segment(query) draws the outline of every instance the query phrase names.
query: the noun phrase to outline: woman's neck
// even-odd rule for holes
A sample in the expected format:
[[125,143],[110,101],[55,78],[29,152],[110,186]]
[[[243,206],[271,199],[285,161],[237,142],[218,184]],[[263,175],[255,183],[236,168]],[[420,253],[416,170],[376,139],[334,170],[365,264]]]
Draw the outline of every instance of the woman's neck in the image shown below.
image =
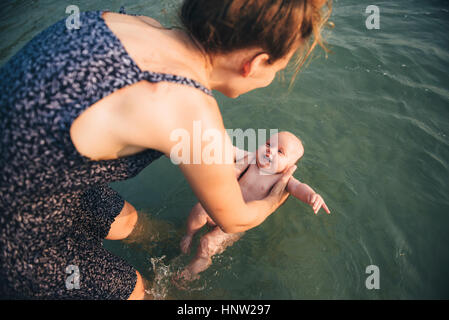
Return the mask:
[[240,71],[243,62],[251,57],[260,50],[256,48],[248,49],[243,49],[237,50],[227,53],[208,54],[198,41],[184,31],[179,29],[173,31],[173,35],[181,46],[188,52],[189,56],[184,58],[189,59],[190,64],[198,75],[198,80],[207,87],[212,90],[216,90],[230,97],[233,97],[233,84],[241,75]]

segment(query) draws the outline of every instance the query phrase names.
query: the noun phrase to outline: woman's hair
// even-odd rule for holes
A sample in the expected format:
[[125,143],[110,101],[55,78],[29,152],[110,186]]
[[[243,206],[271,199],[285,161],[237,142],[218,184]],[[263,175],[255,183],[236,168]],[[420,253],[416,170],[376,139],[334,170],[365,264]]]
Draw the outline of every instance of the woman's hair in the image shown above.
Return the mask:
[[318,43],[327,52],[322,40],[321,31],[328,19],[331,12],[331,0],[184,0],[180,14],[181,23],[188,33],[200,44],[207,54],[224,53],[239,49],[255,47],[261,47],[270,57],[269,64],[289,54],[299,43],[300,47],[296,60],[296,70],[293,79]]

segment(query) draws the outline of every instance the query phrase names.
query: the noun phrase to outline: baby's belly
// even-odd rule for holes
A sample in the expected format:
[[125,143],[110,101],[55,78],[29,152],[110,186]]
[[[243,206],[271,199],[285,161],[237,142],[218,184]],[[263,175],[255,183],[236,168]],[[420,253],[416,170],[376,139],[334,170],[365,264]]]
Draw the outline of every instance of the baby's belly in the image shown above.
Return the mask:
[[261,200],[265,198],[268,194],[270,189],[264,186],[241,183],[240,185],[242,193],[242,195],[246,203],[247,202],[257,200]]

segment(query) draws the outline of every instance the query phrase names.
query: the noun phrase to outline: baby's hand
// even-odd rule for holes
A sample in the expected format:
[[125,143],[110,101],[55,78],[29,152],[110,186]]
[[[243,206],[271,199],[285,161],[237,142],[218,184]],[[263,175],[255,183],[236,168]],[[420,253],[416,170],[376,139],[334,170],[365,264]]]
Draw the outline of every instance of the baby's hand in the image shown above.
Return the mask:
[[311,205],[315,214],[317,214],[317,213],[321,207],[329,214],[330,214],[330,211],[325,203],[323,199],[319,194],[316,193],[312,195],[309,202],[309,205]]

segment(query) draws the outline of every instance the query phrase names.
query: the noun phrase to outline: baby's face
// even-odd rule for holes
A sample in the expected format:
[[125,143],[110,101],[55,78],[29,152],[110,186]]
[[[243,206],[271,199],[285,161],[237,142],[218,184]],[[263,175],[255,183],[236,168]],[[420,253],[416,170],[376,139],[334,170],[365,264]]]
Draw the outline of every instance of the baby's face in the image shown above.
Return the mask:
[[300,140],[292,134],[288,132],[281,132],[270,137],[266,144],[260,147],[257,151],[256,162],[259,168],[267,173],[274,174],[282,172],[291,166],[300,158],[301,158],[304,152],[303,146]]

